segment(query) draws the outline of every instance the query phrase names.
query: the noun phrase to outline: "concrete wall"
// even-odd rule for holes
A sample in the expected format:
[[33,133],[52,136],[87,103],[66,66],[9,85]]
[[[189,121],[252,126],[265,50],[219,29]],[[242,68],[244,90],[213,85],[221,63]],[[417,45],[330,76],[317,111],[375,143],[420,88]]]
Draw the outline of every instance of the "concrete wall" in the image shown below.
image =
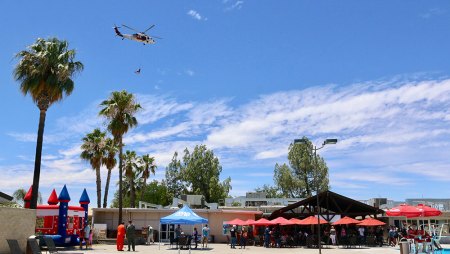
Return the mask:
[[36,216],[36,211],[31,209],[15,208],[0,207],[0,224],[1,228],[0,233],[0,254],[6,253],[10,253],[8,245],[6,239],[14,239],[18,240],[22,251],[26,251],[26,240],[29,236],[34,235],[35,230]]

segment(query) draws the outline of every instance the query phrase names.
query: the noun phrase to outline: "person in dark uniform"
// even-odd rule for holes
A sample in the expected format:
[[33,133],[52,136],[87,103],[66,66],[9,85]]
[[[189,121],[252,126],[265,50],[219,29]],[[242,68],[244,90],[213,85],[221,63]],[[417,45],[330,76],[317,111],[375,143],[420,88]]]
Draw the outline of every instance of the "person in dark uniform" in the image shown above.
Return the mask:
[[130,219],[129,224],[126,229],[126,235],[128,243],[128,251],[130,251],[130,244],[131,246],[133,251],[135,251],[135,226],[133,225],[131,220]]

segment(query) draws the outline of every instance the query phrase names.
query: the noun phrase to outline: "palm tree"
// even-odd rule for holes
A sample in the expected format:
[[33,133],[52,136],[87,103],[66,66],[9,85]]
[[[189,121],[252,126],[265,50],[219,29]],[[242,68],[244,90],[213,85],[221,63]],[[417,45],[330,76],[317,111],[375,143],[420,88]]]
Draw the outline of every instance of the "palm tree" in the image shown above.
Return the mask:
[[123,155],[125,173],[125,177],[128,182],[128,188],[130,188],[125,191],[129,191],[130,195],[130,206],[131,208],[135,208],[136,192],[136,188],[135,179],[139,179],[138,175],[139,164],[138,166],[139,160],[135,151],[131,151],[127,150],[124,156]]
[[141,188],[142,189],[141,193],[140,200],[143,200],[144,191],[146,186],[146,182],[148,178],[149,178],[151,173],[154,175],[155,174],[155,170],[157,167],[154,163],[154,157],[150,157],[149,153],[145,155],[143,155],[140,159],[140,161],[142,165],[140,170],[142,171],[143,184]]
[[100,170],[102,163],[103,165],[103,160],[105,156],[106,136],[106,132],[102,132],[98,127],[92,133],[88,133],[83,139],[83,143],[81,146],[82,151],[81,156],[80,154],[81,159],[88,161],[93,169],[95,170],[96,174],[97,199],[97,205],[99,209],[101,206],[101,179]]
[[120,92],[116,91],[111,93],[111,96],[99,105],[103,107],[99,114],[106,117],[109,122],[108,125],[108,129],[112,134],[116,143],[119,148],[119,221],[122,221],[122,181],[123,171],[122,167],[123,141],[123,135],[128,132],[129,129],[137,125],[137,121],[134,116],[141,107],[135,100],[133,95],[124,90]]
[[[12,201],[19,205],[23,207],[24,205],[24,199],[27,193],[27,192],[24,188],[20,188],[15,191],[14,191],[13,195],[14,201]],[[42,204],[42,196],[40,192],[38,192],[38,203],[41,204]]]
[[117,163],[116,156],[118,149],[113,139],[107,138],[106,141],[105,152],[105,156],[103,160],[103,165],[107,167],[108,172],[107,177],[105,188],[103,204],[103,208],[107,208],[107,200],[109,189],[111,174],[112,169],[116,166]]
[[56,38],[43,39],[38,38],[35,43],[29,46],[28,49],[17,53],[16,57],[20,60],[14,70],[14,76],[15,80],[20,82],[20,90],[25,95],[30,94],[33,100],[37,105],[40,111],[37,139],[32,190],[32,197],[30,207],[32,209],[36,209],[38,198],[39,183],[44,129],[47,109],[54,103],[62,100],[64,96],[70,95],[74,87],[74,83],[72,79],[75,74],[83,70],[83,64],[75,60],[76,50],[69,50],[67,41],[61,41]]

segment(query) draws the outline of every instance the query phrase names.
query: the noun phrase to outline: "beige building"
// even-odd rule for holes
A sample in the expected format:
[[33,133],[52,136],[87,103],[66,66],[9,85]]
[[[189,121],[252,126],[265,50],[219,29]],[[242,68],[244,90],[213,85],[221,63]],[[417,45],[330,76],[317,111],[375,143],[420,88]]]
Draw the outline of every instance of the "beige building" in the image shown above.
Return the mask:
[[[171,236],[173,236],[176,225],[159,225],[160,218],[167,216],[178,210],[174,209],[150,209],[128,208],[123,208],[123,218],[124,222],[132,220],[138,231],[149,225],[160,232],[161,240],[169,242]],[[204,218],[208,219],[208,225],[210,229],[210,235],[214,237],[214,242],[226,242],[227,238],[223,230],[223,222],[238,218],[243,220],[252,219],[259,219],[262,215],[262,211],[256,211],[231,210],[213,209],[192,209],[195,213]],[[100,224],[106,225],[107,233],[107,237],[115,237],[118,224],[118,208],[92,208],[92,222],[96,225],[101,226]],[[194,226],[197,228],[200,233],[202,225],[180,225],[186,234],[191,234]]]

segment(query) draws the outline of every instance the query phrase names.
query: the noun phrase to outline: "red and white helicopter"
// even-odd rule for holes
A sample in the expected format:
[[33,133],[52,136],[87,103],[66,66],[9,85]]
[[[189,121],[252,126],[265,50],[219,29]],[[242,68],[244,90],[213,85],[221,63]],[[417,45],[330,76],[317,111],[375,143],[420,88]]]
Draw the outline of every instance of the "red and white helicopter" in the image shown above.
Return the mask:
[[162,39],[162,38],[155,36],[150,36],[145,33],[156,25],[151,25],[149,28],[142,32],[140,32],[128,26],[122,24],[122,26],[127,28],[136,32],[137,33],[131,34],[124,34],[119,31],[119,27],[115,26],[113,27],[117,36],[122,37],[122,40],[126,38],[127,39],[133,40],[138,42],[142,42],[144,45],[147,44],[154,44],[156,43],[155,39]]

